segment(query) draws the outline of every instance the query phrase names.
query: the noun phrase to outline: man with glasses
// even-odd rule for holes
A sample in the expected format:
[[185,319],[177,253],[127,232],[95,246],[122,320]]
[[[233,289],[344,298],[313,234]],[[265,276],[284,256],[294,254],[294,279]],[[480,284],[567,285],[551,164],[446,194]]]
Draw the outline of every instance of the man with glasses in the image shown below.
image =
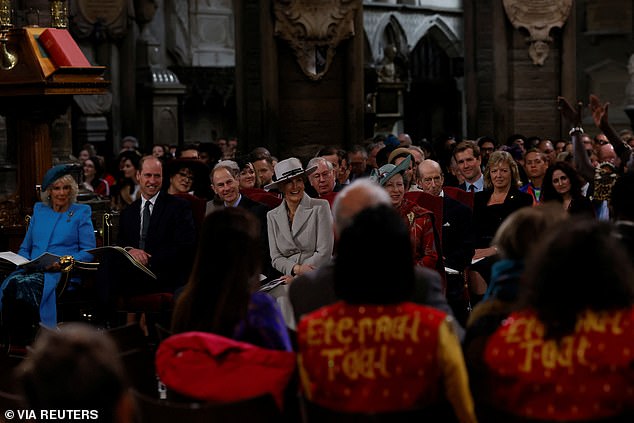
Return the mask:
[[466,316],[466,307],[462,304],[464,283],[463,272],[470,263],[474,253],[474,233],[472,223],[472,212],[470,208],[444,194],[442,187],[444,182],[443,174],[439,163],[428,159],[422,162],[418,168],[419,179],[418,184],[422,191],[435,196],[443,196],[442,250],[445,267],[460,272],[457,274],[449,270],[447,274],[447,299],[460,323],[465,324]]
[[369,176],[371,170],[368,166],[368,154],[364,147],[360,145],[354,145],[348,152],[348,159],[351,170],[350,171],[350,181],[354,181],[356,179],[361,177],[365,177]]
[[331,193],[340,191],[342,187],[336,179],[333,165],[323,157],[315,157],[308,162],[307,169],[317,165],[317,169],[308,178],[312,189],[306,189],[307,194],[315,198],[320,198],[326,196]]

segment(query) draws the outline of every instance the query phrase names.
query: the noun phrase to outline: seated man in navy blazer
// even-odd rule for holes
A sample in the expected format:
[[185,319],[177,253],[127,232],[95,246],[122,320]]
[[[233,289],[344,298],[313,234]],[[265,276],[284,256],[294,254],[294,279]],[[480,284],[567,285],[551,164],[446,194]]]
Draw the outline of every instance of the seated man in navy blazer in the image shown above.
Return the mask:
[[472,221],[472,212],[470,208],[444,194],[443,187],[444,179],[440,164],[428,159],[421,162],[418,168],[419,181],[418,185],[422,191],[435,196],[443,196],[442,247],[445,266],[461,273],[448,271],[447,282],[447,300],[454,309],[454,314],[463,325],[468,317],[464,306],[464,285],[463,272],[470,263],[474,254],[475,236]]
[[172,292],[187,282],[196,247],[196,232],[189,202],[161,191],[163,171],[161,161],[151,156],[146,156],[141,159],[137,176],[139,182],[141,197],[124,209],[120,216],[117,244],[127,249],[129,254],[156,274],[157,281],[139,272],[131,272],[123,258],[104,255],[97,280],[97,288],[100,301],[110,305],[116,297],[158,292]]
[[222,203],[214,203],[214,199],[207,203],[206,215],[216,210],[226,207],[242,207],[254,214],[260,223],[260,240],[262,255],[262,274],[270,278],[280,277],[281,273],[273,268],[271,264],[268,239],[267,221],[266,216],[270,208],[264,204],[255,201],[251,199],[239,190],[239,176],[240,168],[236,162],[229,160],[223,160],[214,166],[210,174],[210,178],[214,192]]

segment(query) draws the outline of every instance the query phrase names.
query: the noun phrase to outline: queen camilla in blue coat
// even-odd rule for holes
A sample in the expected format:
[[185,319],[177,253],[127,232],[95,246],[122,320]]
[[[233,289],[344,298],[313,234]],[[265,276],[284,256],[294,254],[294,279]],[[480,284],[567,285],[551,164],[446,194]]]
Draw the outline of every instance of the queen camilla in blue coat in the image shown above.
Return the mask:
[[[86,251],[96,247],[94,231],[91,219],[91,210],[89,206],[75,203],[78,192],[78,186],[75,180],[70,174],[71,167],[67,165],[59,165],[52,168],[45,174],[42,184],[42,202],[35,204],[33,214],[27,232],[18,252],[18,254],[29,260],[34,259],[47,252],[60,256],[71,256],[77,261],[90,262],[93,256]],[[18,270],[10,274],[0,286],[0,308],[11,300],[19,300],[27,303],[39,310],[41,323],[49,327],[57,326],[56,299],[55,290],[61,276],[59,263],[55,263],[43,272],[28,273],[23,270]]]

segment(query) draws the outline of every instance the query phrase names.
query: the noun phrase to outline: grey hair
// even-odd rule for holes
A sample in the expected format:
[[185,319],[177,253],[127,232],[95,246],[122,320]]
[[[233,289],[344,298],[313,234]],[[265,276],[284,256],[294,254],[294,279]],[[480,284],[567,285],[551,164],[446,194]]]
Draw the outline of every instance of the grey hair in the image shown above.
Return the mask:
[[[332,208],[335,230],[337,234],[341,234],[342,231],[351,224],[354,218],[361,210],[382,205],[391,206],[391,201],[389,195],[386,190],[377,183],[369,178],[361,178],[354,181],[340,192],[335,198]],[[347,199],[356,194],[353,200]]]
[[210,174],[210,179],[213,184],[213,175],[217,169],[226,169],[234,178],[238,178],[240,173],[240,168],[236,161],[230,160],[221,160],[214,166]]
[[309,168],[313,166],[318,165],[318,163],[325,163],[328,169],[328,170],[332,171],[333,170],[333,166],[331,162],[320,156],[321,157],[315,157],[310,160],[305,168]]
[[71,189],[70,196],[70,203],[75,203],[76,202],[79,190],[78,184],[73,176],[69,174],[66,174],[52,182],[49,186],[46,191],[42,191],[40,194],[41,201],[48,206],[52,205],[51,204],[50,199],[52,187],[56,182],[61,181],[65,183],[70,185]]

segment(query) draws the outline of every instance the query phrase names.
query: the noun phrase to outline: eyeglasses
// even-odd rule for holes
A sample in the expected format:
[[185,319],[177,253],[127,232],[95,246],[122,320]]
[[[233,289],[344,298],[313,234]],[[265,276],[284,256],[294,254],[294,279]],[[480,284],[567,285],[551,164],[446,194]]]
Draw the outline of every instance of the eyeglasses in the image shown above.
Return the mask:
[[316,172],[312,174],[313,179],[326,179],[331,175],[331,171],[327,171],[327,172],[318,173]]
[[193,175],[188,174],[183,172],[178,172],[177,174],[181,177],[190,181],[193,181],[194,178]]

